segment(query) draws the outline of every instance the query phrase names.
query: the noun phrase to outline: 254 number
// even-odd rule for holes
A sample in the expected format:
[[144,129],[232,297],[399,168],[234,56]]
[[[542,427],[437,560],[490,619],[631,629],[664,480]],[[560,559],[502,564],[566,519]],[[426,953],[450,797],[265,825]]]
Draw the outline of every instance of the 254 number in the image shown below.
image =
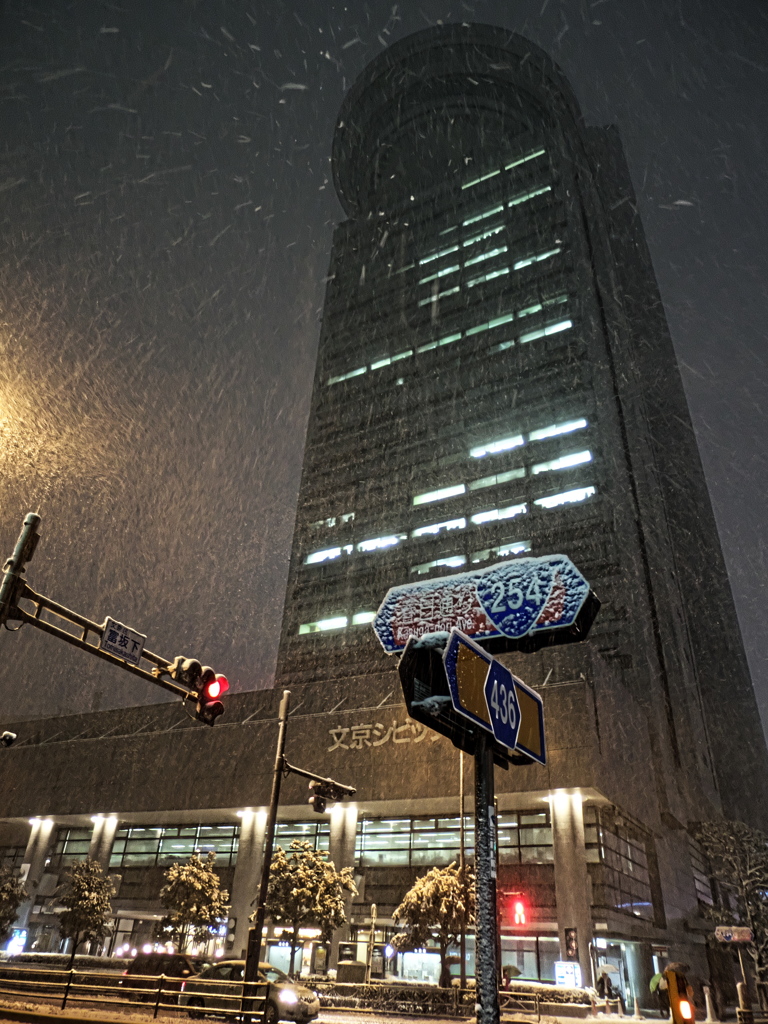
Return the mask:
[[512,580],[506,582],[502,580],[495,581],[490,585],[494,600],[490,608],[493,613],[499,614],[505,612],[505,606],[514,611],[519,609],[525,601],[539,603],[543,600],[543,595],[537,575],[534,573],[527,587],[519,585]]

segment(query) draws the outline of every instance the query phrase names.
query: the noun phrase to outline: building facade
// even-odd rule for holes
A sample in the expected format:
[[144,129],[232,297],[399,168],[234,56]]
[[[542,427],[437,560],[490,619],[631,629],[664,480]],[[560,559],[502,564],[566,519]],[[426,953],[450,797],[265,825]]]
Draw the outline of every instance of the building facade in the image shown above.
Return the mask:
[[[492,27],[450,25],[427,30],[393,45],[364,71],[344,101],[334,139],[333,176],[346,216],[334,237],[275,686],[269,693],[228,695],[226,717],[206,731],[174,707],[141,708],[18,725],[19,742],[1,755],[0,853],[27,876],[31,897],[20,920],[28,946],[55,943],[55,889],[68,862],[90,853],[119,878],[113,948],[129,951],[150,940],[163,868],[193,852],[213,849],[232,898],[232,919],[212,943],[228,954],[242,952],[258,874],[280,691],[293,690],[288,760],[357,787],[356,800],[313,817],[303,782],[286,780],[278,841],[303,837],[355,871],[359,893],[329,955],[366,957],[372,903],[377,905],[376,971],[436,979],[433,951],[386,958],[393,911],[420,872],[459,857],[459,755],[448,742],[407,718],[394,661],[385,656],[369,625],[388,587],[517,558],[563,551],[578,565],[603,603],[587,643],[501,658],[544,699],[549,763],[497,771],[502,959],[527,978],[550,980],[574,930],[585,981],[604,963],[613,964],[626,999],[648,1000],[647,980],[665,958],[686,960],[700,978],[711,974],[702,908],[712,900],[706,865],[687,832],[691,822],[724,816],[767,823],[766,750],[690,418],[620,143],[614,129],[586,127],[566,79],[544,53],[520,37]],[[305,969],[328,967],[317,941],[307,935]],[[272,931],[271,954],[279,964],[282,938]],[[466,817],[465,843],[472,859],[472,818]]]

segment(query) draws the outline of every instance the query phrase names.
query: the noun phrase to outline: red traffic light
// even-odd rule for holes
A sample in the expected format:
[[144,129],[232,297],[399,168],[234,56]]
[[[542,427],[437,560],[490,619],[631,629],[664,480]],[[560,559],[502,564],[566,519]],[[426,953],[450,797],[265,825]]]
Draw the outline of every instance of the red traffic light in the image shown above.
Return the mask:
[[225,676],[221,675],[217,675],[214,679],[209,682],[204,688],[204,694],[206,698],[212,700],[218,698],[229,690],[229,683]]

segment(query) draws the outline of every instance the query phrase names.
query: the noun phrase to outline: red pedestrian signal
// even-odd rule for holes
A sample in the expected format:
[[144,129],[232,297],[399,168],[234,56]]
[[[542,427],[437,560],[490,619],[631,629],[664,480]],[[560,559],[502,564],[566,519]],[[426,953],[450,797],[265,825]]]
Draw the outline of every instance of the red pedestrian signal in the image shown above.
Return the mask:
[[527,924],[527,910],[525,902],[521,899],[515,898],[512,905],[513,919],[512,921],[513,925],[523,925]]

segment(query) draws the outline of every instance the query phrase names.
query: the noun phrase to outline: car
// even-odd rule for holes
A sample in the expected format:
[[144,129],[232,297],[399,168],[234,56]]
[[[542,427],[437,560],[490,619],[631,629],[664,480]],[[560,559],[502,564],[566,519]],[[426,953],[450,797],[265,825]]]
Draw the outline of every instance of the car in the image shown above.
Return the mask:
[[176,1003],[178,998],[177,993],[181,991],[183,980],[197,974],[210,965],[211,961],[207,958],[178,953],[160,953],[154,952],[138,954],[127,966],[123,973],[122,983],[132,992],[137,990],[136,999],[145,1000],[152,998],[151,993],[157,991],[157,978],[164,974],[169,980],[163,982],[164,991],[161,999],[162,1003]]
[[[198,975],[183,982],[178,1005],[186,1007],[190,1018],[202,1017],[207,1011],[239,1011],[242,988],[241,984],[234,984],[243,981],[245,960],[221,960],[203,969]],[[282,971],[268,963],[262,962],[259,966],[259,981],[268,983],[265,1024],[275,1024],[279,1021],[289,1021],[298,1024],[306,1024],[318,1016],[320,1006],[317,993],[302,985],[291,982],[290,978]],[[259,992],[259,1002],[262,996]]]

